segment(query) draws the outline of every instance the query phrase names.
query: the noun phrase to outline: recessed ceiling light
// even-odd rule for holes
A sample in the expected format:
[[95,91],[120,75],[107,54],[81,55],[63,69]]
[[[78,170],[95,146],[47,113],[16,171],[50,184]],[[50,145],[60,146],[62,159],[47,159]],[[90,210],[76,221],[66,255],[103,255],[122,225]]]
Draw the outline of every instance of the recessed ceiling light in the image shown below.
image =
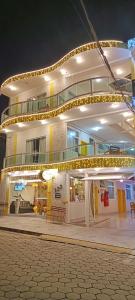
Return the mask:
[[103,128],[96,126],[98,127],[91,128],[95,131],[98,131]]
[[82,112],[87,111],[87,108],[85,106],[81,106],[80,108],[79,106],[80,111]]
[[133,120],[133,118],[129,118],[125,121],[129,122]]
[[112,108],[116,108],[120,106],[120,104],[118,103],[112,103],[111,106]]
[[116,74],[119,75],[123,74],[123,70],[119,68],[117,69],[116,70]]
[[108,51],[107,50],[103,50],[105,56],[108,57]]
[[17,126],[21,128],[27,126],[23,123],[18,123]]
[[93,169],[96,171],[97,171],[97,172],[101,170],[103,168],[97,168],[99,167]]
[[123,182],[123,179],[121,179],[120,182]]
[[62,75],[66,75],[67,73],[67,71],[66,70],[62,68],[61,70],[60,68],[60,72]]
[[42,120],[39,122],[43,125],[48,124],[48,121],[44,120]]
[[114,167],[114,169],[115,171],[119,171],[121,169],[118,167]]
[[63,115],[61,115],[59,116],[60,120],[64,120],[67,119],[67,116]]
[[112,179],[120,179],[124,176],[121,175],[117,175],[116,174],[114,175],[110,175],[112,174],[108,175],[104,174],[106,175],[96,175],[83,178],[82,180],[97,180]]
[[50,81],[50,77],[46,75],[45,74],[44,79],[46,82]]
[[133,113],[129,111],[127,112],[122,113],[123,116],[126,117],[133,115],[131,114]]
[[134,151],[135,149],[135,148],[130,148],[131,151]]
[[78,57],[75,57],[77,63],[79,64],[83,62],[83,60],[81,56],[76,56]]
[[6,133],[11,132],[11,130],[7,128],[5,128],[2,130]]
[[96,82],[101,82],[103,80],[100,78],[96,78]]
[[100,122],[102,124],[106,124],[108,121],[104,119],[101,119]]
[[11,91],[16,91],[17,89],[14,85],[10,85],[9,88]]

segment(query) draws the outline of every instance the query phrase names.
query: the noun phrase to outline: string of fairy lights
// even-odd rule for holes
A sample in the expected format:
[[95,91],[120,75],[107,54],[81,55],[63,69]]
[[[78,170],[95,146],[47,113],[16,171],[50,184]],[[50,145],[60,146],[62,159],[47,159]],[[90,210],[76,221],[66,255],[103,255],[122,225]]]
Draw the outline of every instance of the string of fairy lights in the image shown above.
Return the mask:
[[[80,46],[74,49],[68,53],[57,62],[54,64],[48,67],[44,68],[34,71],[23,73],[13,76],[10,77],[6,80],[5,80],[1,86],[1,90],[9,84],[19,80],[24,80],[28,79],[33,78],[44,75],[53,71],[60,67],[67,61],[74,56],[83,52],[95,49],[97,48],[97,43],[95,42],[91,42]],[[104,47],[128,48],[127,47],[123,42],[120,41],[110,40],[108,41],[100,41],[101,46]]]
[[71,161],[67,161],[59,163],[39,164],[22,165],[9,167],[5,168],[2,170],[3,174],[5,174],[9,172],[19,171],[28,170],[28,171],[32,170],[36,170],[40,169],[42,171],[46,169],[53,169],[57,168],[60,171],[66,171],[74,169],[92,168],[103,167],[135,167],[135,157],[132,157],[122,156],[120,157],[92,157],[79,159],[75,159]]
[[[56,109],[54,109],[48,112],[39,113],[27,115],[19,116],[11,118],[3,122],[1,126],[2,129],[10,125],[12,125],[21,122],[28,122],[41,120],[48,119],[56,117],[61,114],[73,108],[75,108],[85,104],[106,103],[119,102],[123,102],[123,98],[122,95],[118,94],[109,94],[107,95],[89,95],[75,99],[72,100],[67,103],[64,104]],[[127,100],[130,100],[130,96],[126,95]]]

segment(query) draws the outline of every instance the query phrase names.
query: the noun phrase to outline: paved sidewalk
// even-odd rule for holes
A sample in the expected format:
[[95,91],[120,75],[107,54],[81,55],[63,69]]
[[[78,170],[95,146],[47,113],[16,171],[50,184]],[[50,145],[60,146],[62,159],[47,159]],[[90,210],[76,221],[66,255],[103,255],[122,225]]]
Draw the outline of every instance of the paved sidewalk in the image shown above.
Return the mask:
[[72,245],[63,244],[55,242],[44,241],[35,236],[26,235],[17,233],[0,231],[0,300],[41,300],[39,299],[57,300],[135,300],[135,259],[131,255],[108,252]]
[[0,228],[4,227],[12,229],[24,230],[26,231],[33,232],[45,235],[49,235],[53,236],[69,238],[77,240],[97,243],[115,246],[118,247],[131,248],[129,249],[135,250],[135,216],[131,217],[130,215],[120,217],[116,215],[113,216],[109,219],[99,224],[97,224],[88,228],[86,227],[82,227],[69,224],[61,224],[63,225],[57,224],[47,223],[45,218],[41,217],[29,216],[16,216],[13,215],[9,216],[0,217]]

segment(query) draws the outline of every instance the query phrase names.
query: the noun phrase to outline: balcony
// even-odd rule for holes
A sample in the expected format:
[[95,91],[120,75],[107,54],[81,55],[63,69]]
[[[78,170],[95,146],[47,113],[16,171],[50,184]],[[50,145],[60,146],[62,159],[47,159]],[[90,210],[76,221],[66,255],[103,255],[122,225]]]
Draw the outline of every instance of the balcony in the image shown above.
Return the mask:
[[[74,84],[57,94],[53,96],[42,99],[39,98],[35,100],[28,100],[24,102],[18,103],[16,103],[6,108],[3,112],[1,118],[1,123],[2,123],[9,118],[14,117],[32,114],[47,112],[59,107],[65,103],[77,97],[80,97],[86,95],[91,95],[114,94],[119,94],[119,90],[117,85],[118,84],[113,82],[111,78],[107,77],[100,77],[96,78],[93,78],[82,81]],[[131,81],[126,79],[118,79],[119,84],[121,87],[121,89],[125,95],[131,95],[132,89]]]
[[5,168],[16,166],[30,165],[45,164],[50,164],[61,163],[69,161],[73,161],[77,159],[91,158],[92,159],[100,157],[101,158],[116,157],[114,158],[125,157],[123,158],[130,157],[135,158],[135,145],[130,144],[126,143],[117,143],[113,144],[103,143],[102,144],[92,143],[93,144],[80,145],[73,147],[60,151],[41,153],[34,153],[30,154],[26,153],[9,156],[5,158],[4,167]]

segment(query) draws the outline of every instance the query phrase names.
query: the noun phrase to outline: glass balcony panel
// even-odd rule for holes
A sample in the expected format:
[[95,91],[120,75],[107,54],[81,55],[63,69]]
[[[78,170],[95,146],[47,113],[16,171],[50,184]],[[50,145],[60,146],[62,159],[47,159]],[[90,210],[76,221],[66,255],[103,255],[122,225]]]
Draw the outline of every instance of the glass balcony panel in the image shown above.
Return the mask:
[[95,78],[97,79],[92,79],[92,92],[93,94],[96,93],[111,92],[111,89],[109,85],[109,81],[108,78]]
[[28,112],[28,108],[27,110],[28,103],[27,102],[23,102],[21,103],[22,107],[21,110],[22,108],[22,114],[27,114]]
[[90,93],[91,93],[91,85],[90,80],[86,80],[88,81],[79,82],[77,85],[77,95],[84,95]]
[[[10,106],[9,106],[7,110],[3,112],[2,117],[2,121],[7,118],[11,116],[19,115],[24,114],[30,114],[34,113],[43,112],[53,109],[66,102],[76,97],[77,96],[85,95],[86,94],[115,93],[119,92],[119,89],[117,89],[117,85],[113,80],[108,77],[100,77],[98,78],[88,79],[84,81],[75,84],[67,88],[63,91],[53,96],[45,98],[37,98],[37,100],[31,100],[19,103],[14,104]],[[120,79],[122,80],[117,80],[122,84],[122,88],[123,92],[130,93],[132,92],[132,86],[131,81],[126,81],[125,83],[125,79]]]

